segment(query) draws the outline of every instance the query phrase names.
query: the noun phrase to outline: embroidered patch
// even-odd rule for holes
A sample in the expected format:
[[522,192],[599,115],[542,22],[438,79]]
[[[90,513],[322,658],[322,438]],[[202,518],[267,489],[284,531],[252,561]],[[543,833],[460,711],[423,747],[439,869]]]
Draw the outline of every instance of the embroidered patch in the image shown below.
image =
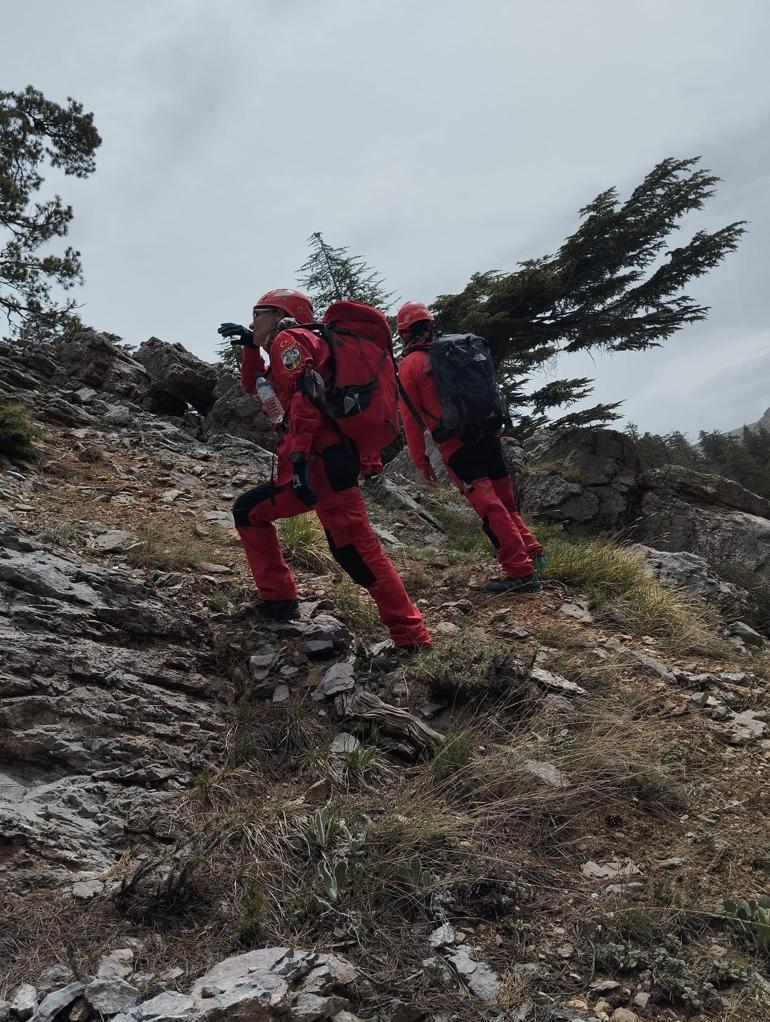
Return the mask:
[[285,368],[289,371],[296,369],[300,365],[301,359],[301,352],[298,346],[294,344],[284,350],[280,353],[281,360]]

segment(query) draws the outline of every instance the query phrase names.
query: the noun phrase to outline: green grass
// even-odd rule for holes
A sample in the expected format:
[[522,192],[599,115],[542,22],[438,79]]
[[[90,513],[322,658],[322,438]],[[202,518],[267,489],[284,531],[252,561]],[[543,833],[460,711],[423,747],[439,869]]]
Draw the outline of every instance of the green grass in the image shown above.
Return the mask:
[[682,651],[718,654],[727,647],[714,633],[718,623],[717,614],[703,602],[674,587],[662,586],[649,574],[642,555],[605,538],[556,536],[547,541],[547,565],[541,574],[544,579],[552,579],[586,594],[595,609],[604,613],[623,626],[641,635],[649,635],[673,642]]
[[36,455],[33,441],[37,435],[37,431],[32,423],[30,411],[20,402],[9,402],[0,406],[0,453],[12,458],[34,459]]

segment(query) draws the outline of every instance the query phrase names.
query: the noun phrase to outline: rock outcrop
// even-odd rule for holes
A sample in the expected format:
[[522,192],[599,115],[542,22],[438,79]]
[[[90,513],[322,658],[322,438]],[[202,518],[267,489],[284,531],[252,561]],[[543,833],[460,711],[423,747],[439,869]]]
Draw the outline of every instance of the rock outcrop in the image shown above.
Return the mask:
[[[201,414],[206,416],[214,402],[214,393],[221,371],[215,366],[204,362],[193,355],[181,344],[164,342],[152,336],[140,346],[135,357],[146,369],[151,385],[151,395],[155,399],[158,411],[167,411],[171,414],[183,414],[188,404]],[[169,407],[162,407],[165,399]]]
[[0,840],[5,868],[0,874],[0,891],[92,879],[142,836],[167,840],[173,829],[167,810],[169,799],[190,782],[192,773],[220,754],[222,738],[218,704],[230,691],[203,660],[205,625],[125,572],[54,553],[31,540],[15,521],[4,515],[0,519]]
[[633,517],[638,502],[642,478],[642,467],[635,444],[624,434],[610,430],[571,429],[566,431],[541,430],[525,444],[527,466],[520,492],[523,513],[539,520],[563,523],[565,528],[615,532],[625,528]]

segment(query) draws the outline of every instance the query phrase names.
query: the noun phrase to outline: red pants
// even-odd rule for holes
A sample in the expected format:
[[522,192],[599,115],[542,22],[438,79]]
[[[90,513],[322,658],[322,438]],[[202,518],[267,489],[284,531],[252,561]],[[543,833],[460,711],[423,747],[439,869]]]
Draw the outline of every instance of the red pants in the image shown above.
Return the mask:
[[[310,482],[319,499],[313,508],[322,524],[333,556],[353,581],[367,589],[377,605],[381,619],[388,629],[396,647],[430,643],[431,639],[417,607],[411,602],[402,582],[389,559],[385,555],[371,526],[357,481],[358,461],[342,443],[327,448],[310,462]],[[273,521],[293,517],[311,510],[297,498],[292,487],[265,483],[242,494],[235,503],[233,511],[236,528],[241,538],[251,571],[263,600],[292,600],[297,594],[295,579],[284,560]]]
[[474,444],[464,444],[444,459],[450,476],[482,520],[482,528],[496,548],[498,560],[509,578],[527,577],[534,570],[532,557],[542,550],[542,546],[528,530],[516,507],[512,480],[505,466],[501,444],[495,436]]

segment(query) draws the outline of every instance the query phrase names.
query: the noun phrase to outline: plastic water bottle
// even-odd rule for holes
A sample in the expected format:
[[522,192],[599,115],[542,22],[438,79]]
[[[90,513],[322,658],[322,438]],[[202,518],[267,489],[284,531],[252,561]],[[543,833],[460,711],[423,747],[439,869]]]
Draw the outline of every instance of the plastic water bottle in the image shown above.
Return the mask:
[[264,411],[274,426],[278,426],[282,423],[284,416],[284,411],[271,385],[263,373],[256,376],[256,393],[259,400]]

